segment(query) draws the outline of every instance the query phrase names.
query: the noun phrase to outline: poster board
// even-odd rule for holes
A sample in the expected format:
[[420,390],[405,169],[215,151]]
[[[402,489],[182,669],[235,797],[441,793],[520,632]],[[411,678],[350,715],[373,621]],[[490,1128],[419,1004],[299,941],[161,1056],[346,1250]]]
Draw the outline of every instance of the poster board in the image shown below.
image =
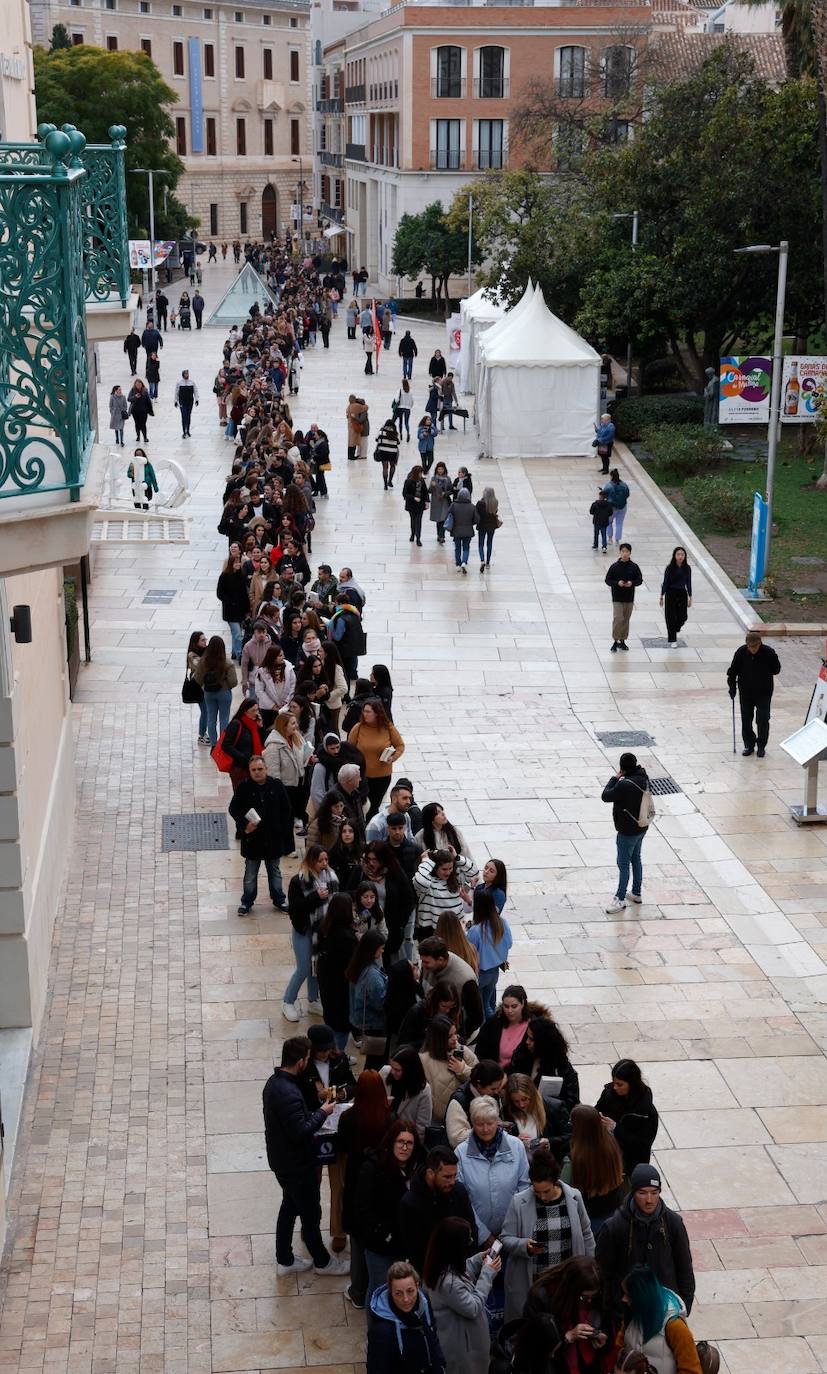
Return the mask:
[[783,359],[781,399],[781,423],[793,423],[812,422],[818,418],[818,408],[827,390],[827,356],[794,355]]
[[769,418],[772,362],[769,357],[756,355],[744,356],[721,356],[720,369],[719,424],[768,424]]

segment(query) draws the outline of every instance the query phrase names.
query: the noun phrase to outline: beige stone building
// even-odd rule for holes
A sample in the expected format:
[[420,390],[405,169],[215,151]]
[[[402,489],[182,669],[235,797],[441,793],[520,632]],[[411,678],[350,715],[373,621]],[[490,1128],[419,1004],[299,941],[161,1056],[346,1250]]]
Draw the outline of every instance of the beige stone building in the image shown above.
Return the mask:
[[32,0],[32,24],[35,41],[46,44],[55,23],[64,23],[73,40],[115,50],[143,50],[151,56],[165,80],[179,95],[171,114],[176,127],[175,146],[187,170],[176,192],[199,222],[201,236],[217,240],[284,232],[292,220],[300,181],[304,182],[303,203],[313,205],[309,0],[237,0],[206,4],[189,0]]

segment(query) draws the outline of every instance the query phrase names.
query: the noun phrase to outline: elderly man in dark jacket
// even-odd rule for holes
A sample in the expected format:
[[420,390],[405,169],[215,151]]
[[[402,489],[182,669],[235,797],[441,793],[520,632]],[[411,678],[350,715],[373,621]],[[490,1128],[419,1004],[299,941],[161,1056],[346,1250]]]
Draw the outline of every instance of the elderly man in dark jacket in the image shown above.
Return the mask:
[[776,651],[763,643],[759,631],[749,631],[744,644],[736,650],[727,673],[729,696],[734,700],[737,690],[740,696],[743,748],[743,756],[752,756],[756,745],[756,730],[753,725],[753,715],[757,732],[757,757],[764,757],[769,733],[770,709],[775,677],[782,670]]
[[278,911],[286,908],[280,868],[280,857],[294,852],[295,846],[292,810],[289,796],[280,780],[268,777],[264,760],[259,756],[253,756],[249,763],[249,778],[240,783],[229,805],[229,811],[241,833],[241,854],[245,861],[243,889],[238,915],[247,916],[256,900],[260,864],[265,863],[271,900]]
[[[263,1110],[268,1164],[280,1184],[282,1197],[276,1228],[277,1275],[300,1273],[314,1267],[317,1273],[339,1275],[348,1271],[350,1262],[332,1259],[322,1239],[320,1227],[321,1215],[319,1174],[314,1137],[335,1107],[335,1103],[328,1103],[309,1113],[298,1079],[307,1067],[311,1047],[307,1037],[298,1036],[287,1039],[282,1046],[281,1067],[275,1069],[263,1090]],[[297,1217],[301,1219],[302,1237],[313,1259],[295,1258],[293,1248],[293,1231]]]
[[695,1291],[695,1280],[689,1239],[681,1216],[663,1203],[661,1196],[661,1177],[651,1164],[638,1164],[630,1176],[631,1192],[598,1233],[595,1255],[603,1277],[604,1291],[603,1314],[622,1315],[621,1282],[635,1265],[646,1264],[652,1269],[661,1283],[681,1297],[687,1310],[691,1312]]

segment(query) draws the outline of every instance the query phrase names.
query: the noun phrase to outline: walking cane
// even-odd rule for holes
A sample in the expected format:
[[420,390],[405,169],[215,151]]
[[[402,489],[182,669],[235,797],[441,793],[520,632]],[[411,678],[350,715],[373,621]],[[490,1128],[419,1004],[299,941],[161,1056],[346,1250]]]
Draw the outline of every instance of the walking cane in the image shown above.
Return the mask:
[[733,755],[737,754],[736,739],[735,706],[735,698],[731,697],[732,711],[732,723],[733,745]]

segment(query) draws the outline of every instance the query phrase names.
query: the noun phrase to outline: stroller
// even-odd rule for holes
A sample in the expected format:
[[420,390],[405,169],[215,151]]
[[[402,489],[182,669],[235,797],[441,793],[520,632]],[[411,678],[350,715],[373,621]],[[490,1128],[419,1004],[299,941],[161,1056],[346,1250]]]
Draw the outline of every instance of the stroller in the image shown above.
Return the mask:
[[181,329],[191,330],[191,306],[187,303],[181,303],[179,307],[178,326]]

